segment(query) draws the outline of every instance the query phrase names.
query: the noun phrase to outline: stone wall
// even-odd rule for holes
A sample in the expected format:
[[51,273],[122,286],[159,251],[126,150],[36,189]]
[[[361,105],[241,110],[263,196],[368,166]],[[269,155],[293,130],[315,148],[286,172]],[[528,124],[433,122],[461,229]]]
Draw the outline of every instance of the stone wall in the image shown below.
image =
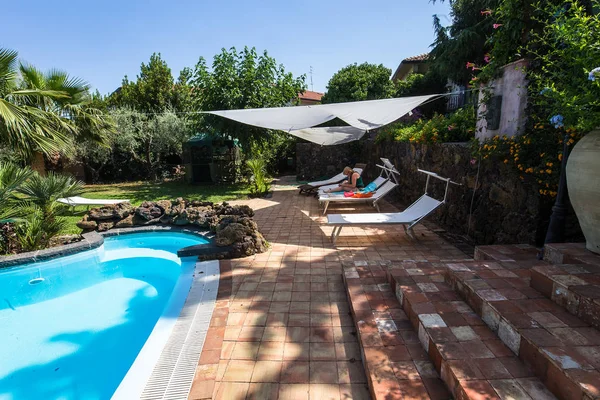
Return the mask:
[[[381,164],[380,157],[389,158],[401,173],[398,177],[399,186],[386,198],[402,210],[423,194],[426,176],[418,172],[417,168],[432,171],[458,182],[461,186],[450,185],[446,204],[439,209],[429,218],[450,232],[467,236],[477,244],[528,243],[542,244],[552,203],[539,195],[537,183],[528,178],[521,180],[514,168],[499,161],[486,160],[479,166],[472,162],[471,150],[467,144],[437,144],[433,145],[393,142],[375,143],[371,141],[360,141],[360,155],[355,161],[368,163],[364,176],[367,183],[380,173],[375,164]],[[354,162],[345,156],[351,152],[339,145],[334,153],[326,147],[303,144],[302,148],[297,148],[298,160],[298,170],[307,174],[313,164],[318,164],[320,159],[327,159],[330,164],[339,166]],[[443,182],[433,179],[430,194],[439,199],[443,198],[445,186]],[[573,213],[568,221],[568,237],[577,237],[581,233]],[[306,151],[310,154],[309,163],[303,162],[308,158],[301,153]],[[331,158],[337,154],[340,159],[337,163]],[[321,151],[328,153],[321,157]],[[339,167],[334,173],[341,171]],[[469,218],[472,203],[472,212]]]
[[353,167],[355,163],[360,163],[361,150],[360,145],[356,142],[347,144],[331,146],[322,146],[311,143],[297,143],[296,148],[296,166],[297,176],[299,180],[316,180],[325,177],[330,177],[342,171],[345,166],[349,166]]

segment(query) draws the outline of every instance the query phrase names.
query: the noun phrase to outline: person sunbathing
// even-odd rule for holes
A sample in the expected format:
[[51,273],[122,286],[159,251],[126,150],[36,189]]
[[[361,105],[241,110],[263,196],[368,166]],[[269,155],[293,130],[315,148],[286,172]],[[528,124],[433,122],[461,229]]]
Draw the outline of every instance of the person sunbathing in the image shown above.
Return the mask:
[[326,190],[325,193],[337,192],[342,191],[348,192],[355,191],[365,186],[364,185],[362,178],[360,174],[349,167],[345,167],[343,171],[344,175],[348,176],[348,180],[344,181],[337,187]]

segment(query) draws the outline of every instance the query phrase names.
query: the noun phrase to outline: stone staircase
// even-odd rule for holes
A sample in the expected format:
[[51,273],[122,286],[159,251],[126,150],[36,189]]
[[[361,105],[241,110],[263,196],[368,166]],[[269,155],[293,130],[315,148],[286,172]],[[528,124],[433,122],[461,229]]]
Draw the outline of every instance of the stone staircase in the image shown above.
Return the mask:
[[537,260],[538,249],[527,245],[477,247],[474,260],[447,262],[357,262],[344,266],[345,281],[358,333],[372,396],[376,399],[410,398],[503,399],[600,399],[600,257],[589,252],[580,244],[547,245],[544,260]]

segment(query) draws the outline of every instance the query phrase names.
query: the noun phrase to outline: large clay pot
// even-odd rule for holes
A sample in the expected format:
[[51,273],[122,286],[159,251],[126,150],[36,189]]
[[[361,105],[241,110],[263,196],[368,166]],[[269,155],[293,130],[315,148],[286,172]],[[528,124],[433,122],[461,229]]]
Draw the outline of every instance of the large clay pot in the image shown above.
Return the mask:
[[570,199],[586,239],[586,246],[588,250],[600,254],[600,129],[589,133],[577,143],[570,154],[567,165],[567,185]]

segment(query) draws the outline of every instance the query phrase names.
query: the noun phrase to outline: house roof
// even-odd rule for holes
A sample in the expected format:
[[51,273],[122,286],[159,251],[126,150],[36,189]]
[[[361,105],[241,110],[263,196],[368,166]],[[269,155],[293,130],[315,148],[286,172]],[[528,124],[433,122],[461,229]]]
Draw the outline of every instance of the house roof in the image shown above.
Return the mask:
[[399,78],[398,77],[402,70],[406,71],[407,69],[406,67],[402,68],[408,64],[417,64],[422,63],[428,60],[429,58],[429,53],[425,53],[417,55],[413,56],[403,59],[392,76],[391,80],[395,81]]
[[410,63],[421,62],[425,61],[429,59],[429,53],[424,53],[418,55],[409,57],[402,60],[402,63]]
[[304,92],[299,94],[299,99],[303,100],[316,101],[320,101],[324,94],[319,92],[309,91],[308,90]]

